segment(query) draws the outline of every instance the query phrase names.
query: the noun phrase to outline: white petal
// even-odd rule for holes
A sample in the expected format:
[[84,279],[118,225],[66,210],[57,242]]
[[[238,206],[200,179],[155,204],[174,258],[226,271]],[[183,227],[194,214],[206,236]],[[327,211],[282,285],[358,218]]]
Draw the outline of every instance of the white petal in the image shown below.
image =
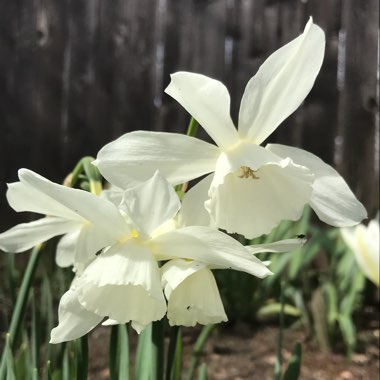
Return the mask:
[[221,300],[218,288],[211,270],[200,263],[181,260],[173,260],[166,264],[162,267],[163,279],[167,282],[167,286],[170,290],[170,295],[165,290],[168,300],[168,310],[167,314],[170,325],[195,326],[197,323],[206,325],[227,321],[227,317]]
[[256,254],[262,252],[288,252],[293,251],[301,247],[306,243],[306,239],[300,238],[294,239],[286,239],[271,243],[254,245],[246,246],[252,254]]
[[230,97],[228,91],[224,85],[220,82],[203,75],[189,72],[178,72],[171,75],[171,81],[165,92],[178,101],[200,124],[220,148],[225,149],[237,142],[238,136],[230,116]]
[[261,278],[268,276],[272,273],[254,256],[250,254],[246,248],[237,241],[224,233],[211,228],[199,226],[185,227],[159,236],[151,241],[153,251],[158,259],[171,259],[180,258],[191,259],[206,263],[212,268],[229,269],[233,269],[246,272]]
[[78,281],[78,297],[81,304],[87,309],[97,314],[125,323],[131,320],[144,325],[162,318],[166,311],[166,304],[161,288],[158,265],[147,248],[140,244],[128,243],[121,246],[116,246],[99,255],[85,270]]
[[83,218],[57,201],[52,197],[25,183],[19,182],[8,184],[8,189],[6,194],[8,202],[13,209],[18,212],[26,211],[39,213],[45,215],[56,216],[73,220],[83,221]]
[[107,233],[101,228],[91,223],[86,223],[88,224],[83,224],[75,246],[75,257],[74,261],[77,269],[83,268],[90,260],[95,258],[96,254],[99,254],[102,249],[115,243],[116,243],[115,239]]
[[321,220],[333,226],[344,227],[355,225],[368,216],[364,207],[356,198],[344,180],[335,169],[325,163],[319,158],[311,153],[298,148],[291,147],[277,144],[270,144],[266,147],[273,152],[284,157],[289,157],[297,164],[302,165],[310,169],[313,173],[315,177],[313,185],[313,191],[311,196],[310,205]]
[[103,317],[90,312],[81,306],[78,301],[77,294],[74,288],[70,288],[61,298],[58,311],[59,323],[51,332],[51,336],[50,343],[55,344],[76,339],[83,336],[93,329],[97,325],[100,323]]
[[94,195],[86,191],[66,187],[62,185],[58,185],[31,171],[26,169],[19,169],[19,177],[21,181],[52,198],[78,215],[87,220],[92,222],[102,228],[109,234],[117,238],[125,233],[125,223],[117,208],[110,202],[105,199]]
[[66,233],[78,228],[78,223],[55,217],[47,217],[32,222],[20,224],[0,234],[0,247],[3,251],[16,253],[25,251],[33,247],[38,244],[42,243],[55,236],[58,236]]
[[143,324],[137,321],[131,321],[131,327],[139,334],[147,327],[152,323],[144,324]]
[[[135,321],[131,321],[131,325],[134,330],[139,334],[149,325],[144,325],[139,323]],[[109,319],[106,320],[106,321],[101,324],[104,326],[110,326],[119,324],[123,324],[115,320]]]
[[205,268],[207,265],[199,261],[189,260],[178,259],[174,260],[170,260],[160,268],[162,276],[162,281],[165,287],[164,292],[167,299],[169,299],[173,290],[174,290],[187,278],[198,271]]
[[105,320],[102,324],[102,326],[111,326],[119,324],[121,324],[117,321],[112,319],[109,319]]
[[223,183],[225,178],[228,174],[236,171],[243,167],[248,167],[253,170],[257,170],[262,166],[268,164],[280,164],[284,166],[283,159],[262,147],[252,143],[242,141],[238,144],[236,144],[234,148],[220,154],[216,163],[215,172],[210,188],[210,192],[212,193],[214,189]]
[[112,186],[108,189],[106,189],[101,192],[100,197],[107,199],[109,201],[118,207],[120,204],[121,203],[124,191],[124,190],[121,189],[115,186]]
[[180,134],[142,131],[136,131],[124,135],[103,147],[99,152],[95,164],[106,179],[114,185],[124,189],[129,186],[131,182],[149,180],[157,169],[173,185],[180,184],[213,171],[220,150],[215,146],[195,138]]
[[77,243],[80,233],[81,229],[81,224],[78,228],[71,232],[64,235],[57,244],[55,260],[57,265],[63,268],[68,267],[74,265],[76,251],[76,247]]
[[239,115],[239,135],[260,144],[276,129],[279,124],[297,109],[310,91],[322,64],[325,46],[324,32],[310,20],[305,28],[304,33],[272,54],[263,64],[255,76],[247,84],[241,103]]
[[146,236],[151,236],[155,229],[172,219],[177,213],[181,206],[179,198],[171,185],[157,171],[152,178],[132,188],[125,190],[120,208],[124,211]]
[[354,252],[356,260],[360,269],[365,275],[369,279],[378,286],[380,285],[379,248],[379,225],[376,220],[372,220],[367,227],[361,224],[355,227],[341,229],[341,233],[344,240],[351,250]]
[[216,227],[212,221],[208,212],[205,208],[204,204],[208,197],[208,191],[210,187],[211,182],[213,178],[212,174],[202,180],[188,191],[185,194],[182,200],[182,205],[178,217],[178,225],[182,227],[192,225],[203,226]]
[[240,171],[228,174],[221,185],[209,189],[210,200],[206,202],[206,208],[218,227],[226,230],[230,233],[236,232],[242,234],[247,238],[252,238],[268,233],[283,220],[297,220],[301,217],[304,207],[310,200],[312,190],[313,176],[304,166],[295,165],[289,160],[284,160],[279,164],[267,164],[262,166],[252,174],[256,177],[243,178]]

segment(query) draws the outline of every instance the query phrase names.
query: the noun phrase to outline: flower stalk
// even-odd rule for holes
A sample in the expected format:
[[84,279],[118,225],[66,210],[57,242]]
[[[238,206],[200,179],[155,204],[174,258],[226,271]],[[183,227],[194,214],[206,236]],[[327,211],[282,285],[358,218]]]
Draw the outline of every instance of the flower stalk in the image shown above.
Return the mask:
[[[35,275],[43,245],[41,244],[33,249],[27,265],[15,306],[12,316],[10,325],[9,330],[7,334],[8,339],[10,343],[10,348],[13,349],[14,343],[18,338],[20,331],[21,323],[23,319],[28,301],[30,289]],[[4,351],[1,359],[0,370],[0,380],[2,380],[5,378],[7,363],[6,365],[6,360],[7,360],[5,351]]]

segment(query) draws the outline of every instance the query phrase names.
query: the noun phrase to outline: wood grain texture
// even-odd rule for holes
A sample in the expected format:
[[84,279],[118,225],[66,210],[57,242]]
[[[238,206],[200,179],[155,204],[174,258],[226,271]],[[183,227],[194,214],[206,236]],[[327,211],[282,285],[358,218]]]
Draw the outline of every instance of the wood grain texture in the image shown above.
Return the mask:
[[[5,203],[5,183],[17,180],[17,168],[27,167],[59,182],[82,155],[95,155],[100,147],[123,133],[137,129],[185,132],[189,117],[179,105],[163,92],[170,80],[170,73],[180,70],[194,71],[222,80],[231,92],[231,115],[236,122],[241,97],[247,82],[272,52],[301,33],[310,15],[325,30],[327,42],[324,64],[313,89],[301,108],[288,118],[271,137],[270,141],[303,147],[336,165],[373,216],[379,206],[378,193],[378,103],[378,1],[327,0],[115,0],[0,0],[0,213],[0,227],[9,227],[19,218]],[[200,137],[207,139],[207,135],[202,131]]]

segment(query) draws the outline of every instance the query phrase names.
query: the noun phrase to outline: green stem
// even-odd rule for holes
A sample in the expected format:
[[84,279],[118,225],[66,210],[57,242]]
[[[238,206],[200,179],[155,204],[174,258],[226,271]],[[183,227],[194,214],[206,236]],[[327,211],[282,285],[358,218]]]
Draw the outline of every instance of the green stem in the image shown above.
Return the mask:
[[194,137],[197,133],[199,124],[198,123],[192,116],[191,118],[188,127],[186,135]]
[[166,375],[165,380],[181,380],[182,360],[182,335],[180,326],[174,326],[170,328],[170,336],[168,352],[167,358]]
[[91,164],[93,160],[94,162],[94,158],[90,156],[86,156],[81,159],[77,164],[71,174],[70,186],[73,187],[77,184],[80,174],[84,173],[88,179],[90,184],[90,191],[98,196],[102,190],[102,178],[98,168]]
[[129,345],[128,326],[125,324],[121,324],[112,326],[110,342],[109,351],[109,362],[110,380],[118,380],[120,379],[125,380],[129,380]]
[[71,174],[70,187],[74,187],[76,184],[78,180],[79,176],[83,171],[83,159],[81,159],[76,165],[73,170]]
[[283,361],[282,351],[283,343],[284,318],[284,306],[285,304],[284,299],[284,295],[285,281],[283,280],[282,279],[280,287],[281,286],[280,300],[281,306],[279,318],[280,325],[279,330],[277,346],[277,359],[275,364],[274,379],[277,380],[281,380],[281,369]]
[[[194,137],[197,133],[199,124],[198,123],[193,117],[191,117],[187,130],[186,135],[189,136]],[[188,183],[187,181],[186,183],[175,186],[175,191],[183,194],[186,190]],[[182,200],[181,196],[180,197]]]
[[154,322],[152,326],[152,355],[151,368],[152,380],[163,380],[163,372],[164,350],[164,319]]
[[118,329],[118,325],[113,325],[111,329],[111,334],[109,348],[109,362],[110,380],[118,380],[118,346],[119,344],[118,340],[119,336]]
[[207,340],[214,329],[216,325],[208,325],[204,326],[196,342],[193,350],[187,378],[188,380],[192,380],[194,376],[195,371],[198,364],[199,358],[202,352],[204,346]]
[[[25,311],[29,297],[29,293],[31,286],[36,270],[41,251],[42,245],[38,245],[33,249],[30,257],[28,263],[21,285],[19,293],[17,298],[15,307],[13,312],[9,329],[8,333],[11,344],[13,349],[16,340],[18,336],[21,324]],[[0,380],[4,380],[3,379],[5,375],[6,365],[6,359],[3,351],[3,354],[1,359],[0,370]]]
[[88,342],[87,335],[84,335],[84,336],[78,339],[76,343],[77,345],[77,378],[78,380],[83,379],[87,379],[88,367]]

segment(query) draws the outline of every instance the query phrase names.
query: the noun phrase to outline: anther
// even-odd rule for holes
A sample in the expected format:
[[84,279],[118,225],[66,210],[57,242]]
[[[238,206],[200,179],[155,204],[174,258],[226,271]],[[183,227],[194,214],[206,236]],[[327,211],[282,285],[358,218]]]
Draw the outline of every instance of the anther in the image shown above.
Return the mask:
[[259,179],[259,178],[255,173],[257,172],[246,166],[241,166],[240,169],[240,175],[237,176],[240,178],[246,178]]

